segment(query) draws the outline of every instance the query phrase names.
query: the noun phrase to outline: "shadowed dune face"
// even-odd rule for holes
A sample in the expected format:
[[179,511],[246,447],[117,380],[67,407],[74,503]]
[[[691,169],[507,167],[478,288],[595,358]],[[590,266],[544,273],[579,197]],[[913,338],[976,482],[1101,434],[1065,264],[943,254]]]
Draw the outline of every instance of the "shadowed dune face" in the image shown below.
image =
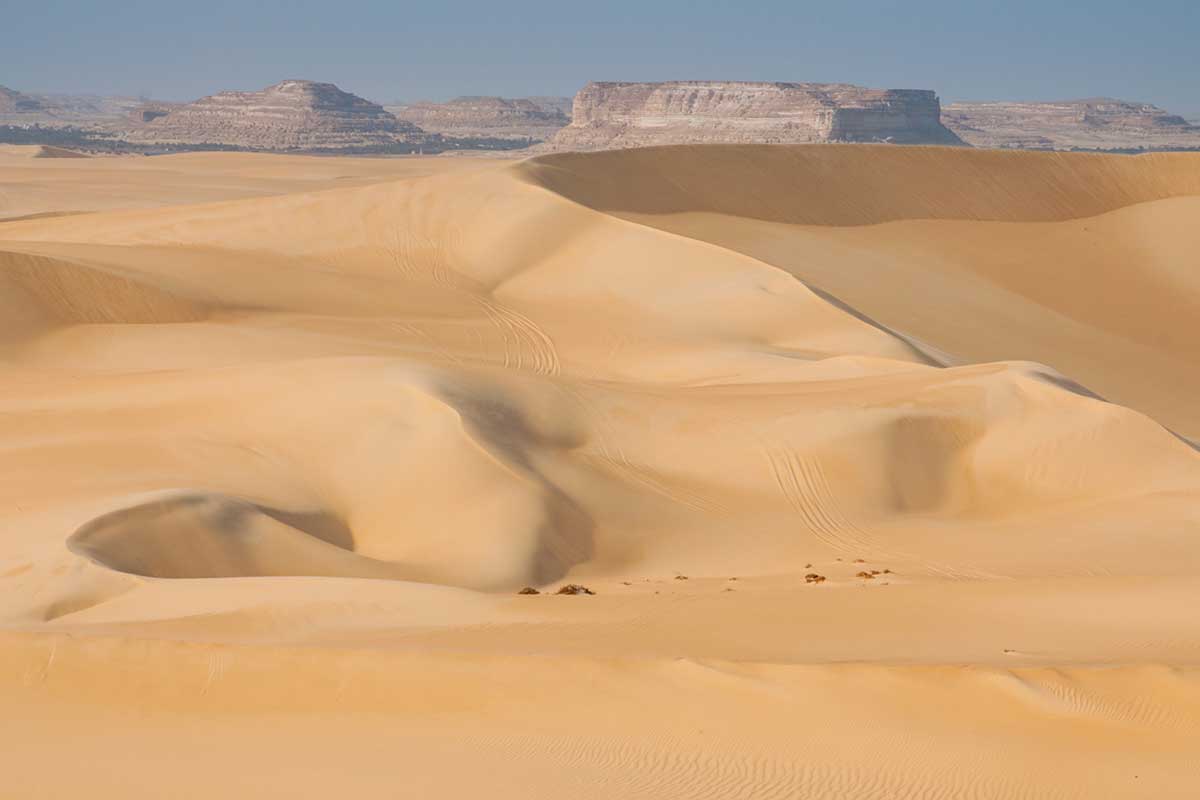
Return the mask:
[[34,158],[75,159],[90,158],[84,153],[73,151],[65,148],[53,146],[44,145],[38,147],[36,152],[32,157]]
[[[260,508],[250,503],[220,496],[184,495],[113,512],[88,523],[66,541],[71,550],[113,569],[147,577],[166,578],[201,578],[288,575],[315,575],[374,578],[404,578],[403,569],[353,555],[353,543],[346,526],[326,513],[297,514]],[[322,538],[321,532],[335,541]]]
[[[510,590],[528,583],[549,583],[592,555],[592,521],[546,467],[580,442],[579,433],[561,421],[541,426],[500,387],[482,377],[417,375],[395,362],[375,360],[306,365],[265,380],[254,374],[229,374],[212,389],[178,395],[172,412],[188,419],[187,397],[212,406],[218,416],[238,415],[257,443],[249,451],[228,440],[228,431],[209,444],[211,466],[232,464],[235,474],[266,463],[285,484],[306,486],[303,495],[320,497],[334,508],[312,511],[276,508],[213,492],[180,494],[118,509],[82,526],[68,541],[69,549],[115,570],[155,578],[310,576],[376,578],[442,583],[482,590]],[[283,386],[305,379],[330,386],[312,407],[270,395],[273,382]],[[166,474],[190,474],[195,480],[229,482],[218,470],[168,462]],[[185,428],[164,425],[150,435],[191,439]],[[233,400],[220,397],[221,389],[235,392]],[[131,428],[120,435],[141,439]],[[309,460],[322,452],[321,464]]]
[[0,300],[8,325],[23,322],[45,328],[68,325],[169,323],[199,321],[206,316],[207,310],[202,304],[179,297],[149,282],[143,282],[77,262],[32,254],[0,252],[0,280],[5,284]]
[[[419,565],[387,562],[355,554],[352,533],[343,522],[326,512],[292,512],[260,507],[238,499],[214,495],[183,495],[112,512],[92,521],[69,537],[67,548],[106,567],[140,576],[159,578],[197,578],[311,576],[411,580],[431,579]],[[498,576],[501,589],[526,580],[542,584],[556,579],[588,554],[588,520],[560,493],[548,495],[544,515],[529,534],[540,541],[529,558],[530,568],[513,576]],[[506,539],[503,544],[516,548],[521,543]]]
[[1174,197],[1200,195],[1200,167],[1192,153],[1167,153],[1128,158],[1099,155],[923,147],[896,148],[885,145],[776,146],[711,146],[700,152],[694,147],[658,147],[600,153],[546,155],[517,166],[524,178],[591,208],[615,213],[663,215],[697,212],[796,225],[859,226],[906,220],[967,220],[1008,222],[1051,222],[1099,215],[1131,205]]
[[[404,757],[428,794],[442,794],[448,768],[462,793],[508,795],[490,776],[503,773],[535,795],[690,797],[716,786],[729,797],[1191,796],[1199,721],[1191,611],[1200,600],[1200,454],[1181,437],[1200,435],[1196,265],[1200,159],[1188,154],[1139,158],[864,146],[708,147],[554,155],[508,165],[428,159],[407,162],[261,157],[20,162],[4,212],[67,211],[107,181],[131,185],[125,209],[0,223],[0,699],[47,738],[76,728],[47,722],[47,707],[85,731],[122,731],[120,744],[94,736],[105,765],[179,735],[239,745],[220,760],[250,774],[332,745],[330,724],[351,731],[331,773],[275,769],[262,783],[301,795],[378,794]],[[38,770],[64,796],[95,779],[101,796],[140,792],[86,765],[77,774]],[[126,701],[152,717],[157,735],[110,721]],[[204,773],[185,788],[198,797],[220,791]],[[280,717],[289,722],[260,749],[254,738]],[[369,715],[379,714],[379,739],[361,733]],[[596,592],[558,596],[567,582]]]

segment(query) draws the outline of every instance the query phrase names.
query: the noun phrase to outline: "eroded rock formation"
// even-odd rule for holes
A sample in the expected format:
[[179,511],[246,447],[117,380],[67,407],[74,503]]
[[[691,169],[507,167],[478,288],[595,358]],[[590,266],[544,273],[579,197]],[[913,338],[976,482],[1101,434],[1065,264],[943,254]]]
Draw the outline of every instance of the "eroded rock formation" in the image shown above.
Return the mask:
[[257,92],[223,92],[173,109],[131,129],[126,137],[133,142],[165,144],[214,145],[250,149],[285,151],[363,151],[401,149],[407,145],[419,147],[425,136],[416,125],[398,120],[379,105],[341,90],[333,84],[298,80],[287,80]]
[[1060,102],[987,102],[947,104],[943,112],[943,122],[964,140],[975,146],[1036,149],[1107,149],[1200,147],[1200,127],[1153,105],[1105,98]]
[[445,103],[423,102],[387,107],[397,118],[410,122],[429,132],[459,137],[544,140],[568,124],[569,118],[558,109],[543,107],[531,99],[472,96],[456,98]]
[[4,86],[0,86],[0,114],[40,112],[44,110],[41,102],[35,98]]
[[532,96],[525,98],[544,110],[561,113],[569,123],[573,110],[573,106],[574,98],[561,96]]
[[590,83],[576,95],[571,124],[549,140],[548,150],[596,150],[663,144],[728,143],[892,142],[902,144],[963,144],[940,120],[940,103],[933,90],[881,90],[841,84],[680,81],[663,83]]

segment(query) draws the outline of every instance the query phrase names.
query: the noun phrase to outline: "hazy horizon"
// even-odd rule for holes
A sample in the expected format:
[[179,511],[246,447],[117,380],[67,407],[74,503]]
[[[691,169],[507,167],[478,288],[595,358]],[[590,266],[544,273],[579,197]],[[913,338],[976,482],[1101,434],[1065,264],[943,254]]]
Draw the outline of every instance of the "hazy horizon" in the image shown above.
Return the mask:
[[671,80],[688,79],[841,82],[884,88],[935,89],[943,100],[1060,100],[1104,96],[1152,103],[1184,115],[1200,113],[1200,90],[1193,76],[1200,70],[1200,50],[1193,45],[1200,28],[1200,6],[1180,0],[1165,0],[1130,15],[1127,5],[1106,0],[1048,5],[1023,0],[988,10],[940,0],[919,0],[905,4],[876,0],[849,7],[768,2],[737,11],[717,2],[611,3],[591,13],[540,0],[527,0],[502,7],[470,0],[454,8],[396,8],[374,0],[330,4],[321,2],[238,4],[223,1],[205,4],[126,2],[117,7],[75,0],[57,0],[7,14],[8,34],[0,61],[0,84],[26,92],[139,96],[184,102],[222,90],[255,90],[289,77],[325,81],[377,102],[442,100],[461,95],[568,96],[590,80]]

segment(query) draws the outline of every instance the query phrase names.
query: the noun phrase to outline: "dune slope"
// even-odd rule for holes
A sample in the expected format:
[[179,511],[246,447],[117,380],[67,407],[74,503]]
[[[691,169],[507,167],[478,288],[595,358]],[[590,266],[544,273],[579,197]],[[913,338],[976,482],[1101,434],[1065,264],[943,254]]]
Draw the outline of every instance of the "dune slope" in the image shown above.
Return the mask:
[[639,150],[628,157],[557,155],[522,164],[526,177],[583,204],[664,230],[724,246],[781,268],[878,321],[954,355],[961,362],[1026,359],[1051,365],[1109,399],[1138,408],[1188,437],[1200,436],[1200,416],[1196,409],[1198,351],[1190,329],[1200,295],[1195,277],[1200,231],[1192,222],[1200,211],[1200,160],[1190,153],[1164,153],[1128,158],[1083,154],[984,151],[846,146],[825,148],[717,147],[701,162],[682,147]]
[[[186,163],[109,161],[105,174],[56,172],[54,191],[24,162],[11,207],[65,210],[100,181],[137,180],[140,194],[121,209],[0,223],[0,695],[7,713],[5,786],[12,796],[182,797],[351,795],[655,797],[1193,797],[1200,716],[1200,643],[1190,614],[1200,596],[1200,464],[1191,337],[1200,159],[1187,155],[1132,158],[926,148],[715,146],[542,157],[517,164],[355,161],[355,185],[329,189],[330,159],[204,156],[229,187],[210,203],[147,177]],[[71,771],[55,768],[62,748],[87,755]],[[596,595],[555,595],[567,583],[586,584]]]

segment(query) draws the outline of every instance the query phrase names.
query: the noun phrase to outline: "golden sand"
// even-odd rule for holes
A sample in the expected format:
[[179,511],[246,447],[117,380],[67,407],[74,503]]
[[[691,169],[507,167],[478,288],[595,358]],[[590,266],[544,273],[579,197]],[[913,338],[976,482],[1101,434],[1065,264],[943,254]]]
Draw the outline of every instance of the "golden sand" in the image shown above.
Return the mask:
[[[1200,435],[1200,155],[1108,156],[862,146],[706,147],[547,156],[519,163],[460,159],[332,159],[234,154],[35,160],[31,148],[0,151],[0,709],[0,797],[404,797],[541,798],[1191,798],[1200,795],[1200,457],[1188,438]],[[588,586],[595,596],[554,594],[567,582]]]

